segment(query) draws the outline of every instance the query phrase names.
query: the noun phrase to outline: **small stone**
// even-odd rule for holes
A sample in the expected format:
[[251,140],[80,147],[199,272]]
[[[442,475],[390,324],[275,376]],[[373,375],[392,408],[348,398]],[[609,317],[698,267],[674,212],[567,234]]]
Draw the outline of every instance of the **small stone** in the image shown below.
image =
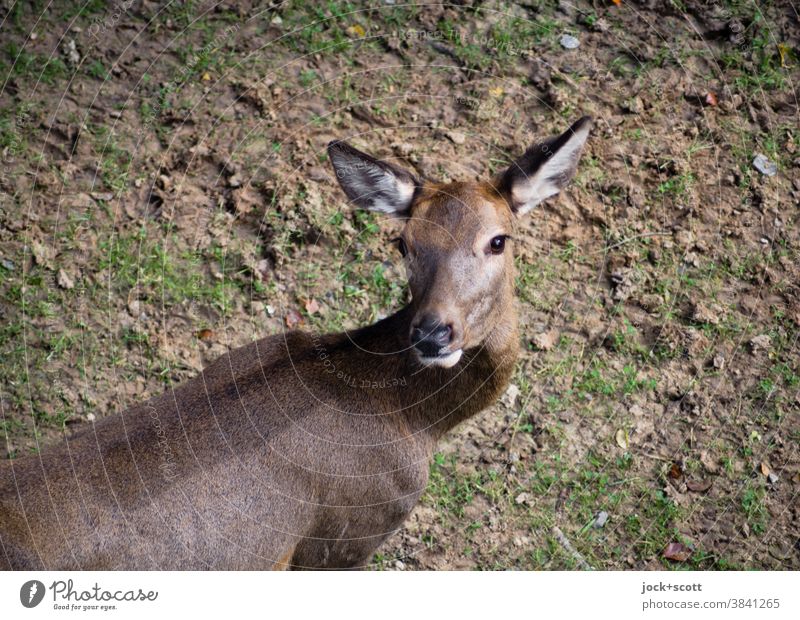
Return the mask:
[[273,316],[275,313],[275,308],[272,306],[268,304],[267,304],[265,308],[267,313],[269,316]]
[[6,259],[2,259],[1,261],[0,259],[0,264],[4,268],[9,271],[11,271],[15,269],[15,267],[14,263],[10,260]]
[[451,140],[454,144],[459,145],[464,144],[466,140],[466,136],[462,132],[454,131],[450,131],[445,134],[447,138]]
[[140,316],[141,310],[141,305],[139,300],[133,299],[128,302],[127,307],[129,312],[131,316],[136,317]]
[[405,570],[406,567],[404,563],[400,560],[396,560],[394,564],[395,568],[398,570]]
[[754,158],[752,164],[758,171],[767,176],[773,176],[777,174],[777,164],[768,159],[765,155],[758,153]]
[[521,492],[515,499],[515,503],[519,505],[529,504],[532,499],[531,494],[526,492]]
[[520,391],[518,387],[514,384],[509,384],[507,389],[501,398],[501,402],[506,408],[512,409],[515,407],[518,396],[519,398]]
[[605,511],[600,511],[596,516],[593,526],[596,529],[600,529],[605,525],[609,518],[609,514]]
[[771,472],[767,477],[767,482],[771,485],[776,485],[779,479],[779,477],[773,472]]
[[575,37],[569,34],[565,34],[561,36],[559,41],[562,46],[566,49],[570,50],[578,48],[580,44],[579,40]]
[[240,175],[234,173],[228,180],[228,185],[232,188],[237,188],[242,186],[242,179]]
[[769,335],[765,334],[762,334],[755,337],[750,340],[750,345],[754,353],[760,350],[766,350],[770,348],[771,344],[771,339]]
[[86,419],[91,422],[95,421],[96,417],[95,414],[90,412],[86,415]]
[[69,65],[76,66],[80,63],[81,57],[77,49],[74,39],[69,39],[64,47],[63,52]]
[[713,359],[712,363],[714,368],[721,371],[724,367],[725,361],[725,357],[721,354],[717,354]]
[[272,19],[270,23],[273,25],[278,26],[282,25],[283,21],[280,15],[275,15]]

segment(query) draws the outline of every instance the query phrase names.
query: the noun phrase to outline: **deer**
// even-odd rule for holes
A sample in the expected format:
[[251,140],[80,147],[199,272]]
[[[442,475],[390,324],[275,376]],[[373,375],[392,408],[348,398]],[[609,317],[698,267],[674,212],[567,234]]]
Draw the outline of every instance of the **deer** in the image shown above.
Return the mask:
[[529,147],[512,165],[485,181],[435,182],[421,179],[399,165],[366,154],[343,141],[331,141],[326,150],[339,184],[353,206],[401,219],[402,232],[394,241],[406,270],[410,302],[395,313],[361,329],[321,335],[295,330],[274,334],[230,351],[208,365],[199,375],[143,403],[88,423],[56,445],[0,465],[0,568],[8,570],[201,570],[358,569],[368,567],[378,546],[401,527],[424,492],[437,442],[457,425],[493,404],[510,383],[521,346],[516,305],[513,250],[515,222],[538,204],[558,194],[573,176],[593,121],[587,116],[576,121],[562,134]]

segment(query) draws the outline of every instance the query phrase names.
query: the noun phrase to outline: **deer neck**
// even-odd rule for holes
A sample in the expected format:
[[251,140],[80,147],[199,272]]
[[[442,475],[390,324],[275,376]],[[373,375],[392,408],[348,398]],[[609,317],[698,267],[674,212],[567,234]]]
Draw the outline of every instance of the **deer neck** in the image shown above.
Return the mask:
[[452,368],[423,367],[406,340],[413,314],[410,307],[406,307],[377,323],[343,335],[350,354],[341,356],[343,378],[350,381],[351,387],[387,391],[374,394],[378,398],[385,394],[386,398],[404,419],[406,427],[413,433],[424,433],[434,441],[462,422],[493,403],[504,391],[512,375],[519,350],[519,338],[516,312],[512,309],[505,313],[481,346],[465,351],[460,362]]

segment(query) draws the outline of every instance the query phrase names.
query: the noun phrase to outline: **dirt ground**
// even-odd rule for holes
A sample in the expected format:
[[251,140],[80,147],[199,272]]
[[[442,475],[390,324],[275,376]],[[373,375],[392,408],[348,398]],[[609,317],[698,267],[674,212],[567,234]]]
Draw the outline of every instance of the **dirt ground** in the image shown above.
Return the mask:
[[7,458],[32,452],[82,424],[122,409],[193,375],[227,349],[291,327],[329,331],[367,324],[400,308],[407,294],[391,238],[398,225],[348,207],[323,154],[329,140],[342,137],[379,156],[397,158],[422,177],[441,180],[484,177],[536,142],[590,113],[596,124],[571,189],[522,220],[516,233],[519,303],[525,347],[512,386],[500,402],[453,432],[432,464],[430,487],[409,521],[375,555],[376,569],[800,569],[800,237],[798,225],[800,194],[800,23],[792,3],[731,0],[632,1],[412,4],[390,1],[297,3],[3,0],[0,4],[0,173],[0,416]]

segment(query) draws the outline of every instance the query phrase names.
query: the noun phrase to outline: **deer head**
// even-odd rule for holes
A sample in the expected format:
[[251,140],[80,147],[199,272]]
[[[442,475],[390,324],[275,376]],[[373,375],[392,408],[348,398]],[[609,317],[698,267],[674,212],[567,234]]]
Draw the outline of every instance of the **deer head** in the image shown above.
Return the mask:
[[328,152],[339,183],[350,200],[359,207],[404,218],[405,226],[395,242],[406,266],[412,300],[408,341],[422,364],[449,368],[458,363],[464,350],[492,345],[493,340],[502,340],[503,332],[516,327],[514,308],[514,267],[512,251],[514,221],[542,201],[557,194],[572,177],[591,126],[591,119],[583,116],[562,134],[531,147],[506,170],[486,182],[423,183],[411,173],[364,153],[341,141],[330,142]]

